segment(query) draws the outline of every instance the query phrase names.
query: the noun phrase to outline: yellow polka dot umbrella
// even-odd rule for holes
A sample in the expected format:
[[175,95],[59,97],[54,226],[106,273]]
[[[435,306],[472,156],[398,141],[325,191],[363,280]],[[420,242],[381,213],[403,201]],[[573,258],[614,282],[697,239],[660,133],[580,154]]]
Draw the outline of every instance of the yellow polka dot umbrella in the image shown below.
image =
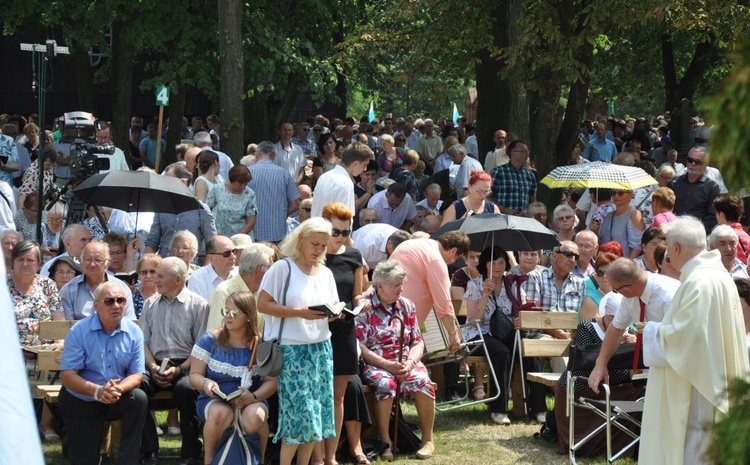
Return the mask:
[[656,180],[641,168],[624,166],[603,162],[591,162],[557,167],[540,181],[551,188],[566,188],[570,187],[593,188],[604,188],[628,190],[633,190],[658,183]]

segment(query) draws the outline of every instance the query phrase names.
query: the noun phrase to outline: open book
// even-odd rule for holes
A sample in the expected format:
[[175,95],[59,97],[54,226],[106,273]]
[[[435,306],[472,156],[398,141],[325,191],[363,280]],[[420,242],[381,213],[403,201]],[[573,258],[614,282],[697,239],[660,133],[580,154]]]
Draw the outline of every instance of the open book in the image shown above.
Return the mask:
[[225,394],[217,388],[213,388],[212,391],[214,395],[223,400],[227,402],[230,402],[240,397],[243,393],[243,391],[239,389],[229,394]]
[[309,306],[310,309],[323,312],[328,317],[335,317],[339,316],[343,313],[348,318],[354,318],[361,312],[365,304],[364,302],[353,310],[346,307],[344,302],[332,303],[326,303],[318,305]]

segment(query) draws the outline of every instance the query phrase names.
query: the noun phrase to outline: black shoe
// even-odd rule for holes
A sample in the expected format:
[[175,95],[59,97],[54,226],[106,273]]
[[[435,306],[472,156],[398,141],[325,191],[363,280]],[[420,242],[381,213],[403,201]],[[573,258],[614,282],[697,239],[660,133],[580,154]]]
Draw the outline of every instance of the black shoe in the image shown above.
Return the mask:
[[202,459],[194,458],[182,458],[184,459],[180,459],[177,463],[179,465],[203,465],[203,463]]
[[447,401],[458,401],[462,399],[462,396],[457,392],[459,391],[455,388],[447,388],[445,393],[445,397]]
[[157,452],[153,452],[151,453],[145,454],[141,462],[142,465],[157,465],[159,462],[159,453]]

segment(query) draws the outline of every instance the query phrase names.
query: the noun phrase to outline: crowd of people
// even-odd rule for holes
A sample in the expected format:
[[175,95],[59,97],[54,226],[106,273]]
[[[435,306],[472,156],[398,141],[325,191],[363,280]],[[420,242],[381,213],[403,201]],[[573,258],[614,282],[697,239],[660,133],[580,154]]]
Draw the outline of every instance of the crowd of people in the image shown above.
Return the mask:
[[[238,410],[245,432],[258,434],[262,455],[271,436],[280,446],[280,463],[335,464],[342,436],[356,464],[370,464],[359,436],[373,421],[383,446],[379,457],[393,460],[389,424],[393,402],[403,391],[415,403],[422,435],[416,458],[428,459],[436,453],[433,435],[437,392],[422,358],[427,351],[420,328],[432,310],[443,326],[450,351],[458,350],[463,342],[483,338],[501,389],[489,382],[488,417],[493,424],[510,425],[508,382],[513,340],[492,329],[499,318],[512,328],[518,307],[524,303],[547,311],[579,313],[579,331],[524,332],[523,337],[570,340],[603,345],[596,367],[574,388],[598,396],[599,380],[613,383],[615,398],[636,398],[628,371],[607,372],[607,361],[620,343],[643,339],[644,358],[650,366],[646,430],[640,452],[646,463],[681,463],[688,457],[701,457],[711,439],[700,427],[729,408],[723,393],[728,379],[747,376],[750,320],[749,236],[746,231],[744,199],[727,192],[719,171],[709,165],[709,129],[696,118],[685,163],[680,163],[669,133],[669,118],[616,120],[604,117],[584,122],[569,163],[604,162],[641,168],[654,177],[655,184],[637,189],[566,189],[552,208],[537,200],[539,178],[528,144],[506,129],[496,130],[491,151],[480,155],[473,124],[431,118],[333,119],[318,115],[308,121],[278,124],[278,140],[250,144],[244,155],[221,153],[221,129],[217,117],[185,119],[176,161],[161,172],[188,185],[202,208],[182,213],[128,212],[90,204],[84,223],[66,224],[67,206],[58,202],[42,213],[41,238],[36,233],[39,163],[43,163],[45,188],[70,178],[68,127],[46,132],[42,154],[35,118],[3,115],[0,127],[0,238],[22,346],[62,350],[59,406],[73,463],[97,463],[102,422],[117,417],[123,419],[120,464],[158,463],[160,434],[181,434],[180,463],[210,464]],[[476,251],[463,231],[434,234],[444,224],[481,213],[517,215],[535,219],[557,237],[560,245],[548,250],[508,251],[502,243]],[[134,116],[128,130],[130,146],[110,156],[110,170],[154,169],[157,126]],[[460,371],[473,378],[470,395],[479,400],[487,397],[484,369],[448,364],[442,389],[447,400],[457,400]],[[258,341],[275,339],[281,344],[282,369],[278,376],[258,376],[253,365]],[[567,451],[565,400],[567,359],[551,358],[552,371],[564,373],[554,394],[560,451]],[[78,320],[64,341],[40,340],[39,324],[49,320]],[[149,410],[149,400],[159,391],[172,391],[175,407],[161,426]],[[535,421],[546,421],[545,387],[529,382],[529,407]],[[52,410],[45,404],[38,425],[46,441],[59,441]],[[318,306],[339,303],[362,311],[355,317],[327,314]],[[53,374],[39,371],[31,355],[26,361],[30,380],[53,382]],[[100,143],[110,142],[113,128],[100,123],[95,136]],[[363,382],[374,392],[374,412],[367,411]],[[540,359],[523,358],[526,370],[541,371]],[[218,397],[239,389],[242,394],[229,404]],[[453,301],[464,299],[467,315],[459,315]],[[685,437],[684,443],[664,440],[668,437]],[[478,324],[461,327],[457,319]]]

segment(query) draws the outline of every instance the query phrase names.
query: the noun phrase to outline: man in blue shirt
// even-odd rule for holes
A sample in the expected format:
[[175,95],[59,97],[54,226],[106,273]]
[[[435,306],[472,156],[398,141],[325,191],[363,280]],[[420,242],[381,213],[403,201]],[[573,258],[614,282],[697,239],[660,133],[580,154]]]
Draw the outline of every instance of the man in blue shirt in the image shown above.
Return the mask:
[[583,158],[593,162],[598,161],[611,162],[617,154],[617,148],[613,141],[606,138],[607,132],[606,124],[599,123],[596,128],[596,134],[587,144],[582,154]]
[[99,449],[103,423],[118,419],[122,421],[121,445],[117,463],[122,465],[138,463],[142,431],[148,408],[148,401],[145,393],[139,388],[145,368],[143,334],[136,324],[123,318],[126,300],[123,290],[119,285],[106,281],[95,289],[94,295],[96,312],[70,329],[67,336],[60,366],[63,388],[60,392],[59,406],[66,428],[71,462],[77,464],[99,464]]

